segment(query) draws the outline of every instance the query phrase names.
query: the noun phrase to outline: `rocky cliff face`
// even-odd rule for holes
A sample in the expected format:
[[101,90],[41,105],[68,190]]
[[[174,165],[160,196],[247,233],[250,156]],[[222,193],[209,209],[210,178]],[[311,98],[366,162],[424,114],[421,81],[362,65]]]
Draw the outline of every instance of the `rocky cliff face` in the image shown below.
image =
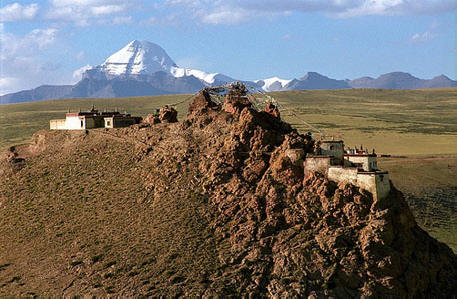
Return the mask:
[[51,295],[152,295],[216,296],[237,295],[280,297],[296,296],[312,298],[327,297],[449,297],[457,292],[457,258],[448,247],[432,238],[417,225],[401,193],[394,188],[388,198],[378,201],[370,194],[351,185],[336,184],[318,175],[304,175],[302,159],[313,147],[313,141],[300,134],[278,118],[248,107],[234,114],[225,112],[204,93],[200,93],[189,106],[188,116],[179,123],[143,124],[116,130],[96,130],[85,132],[38,132],[29,147],[2,160],[5,165],[23,156],[25,167],[9,167],[11,175],[0,178],[0,197],[3,201],[0,215],[0,295],[24,295],[28,293]]

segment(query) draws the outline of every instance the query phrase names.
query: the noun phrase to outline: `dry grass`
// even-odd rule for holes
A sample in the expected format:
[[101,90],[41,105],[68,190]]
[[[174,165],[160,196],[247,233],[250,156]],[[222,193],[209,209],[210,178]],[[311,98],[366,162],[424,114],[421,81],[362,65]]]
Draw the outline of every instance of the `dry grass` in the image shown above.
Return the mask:
[[[280,92],[274,94],[286,109],[290,109],[300,116],[300,118],[320,129],[329,135],[341,135],[347,144],[353,146],[363,145],[370,148],[376,148],[378,152],[396,155],[457,155],[457,89],[423,90],[404,91],[398,90],[349,90],[327,91],[298,91]],[[304,131],[309,129],[300,120],[292,116],[286,111],[283,117]]]
[[397,188],[403,191],[413,211],[420,226],[430,233],[434,237],[450,246],[457,253],[457,157],[415,157],[413,158],[385,158],[381,159],[379,165],[384,169],[388,170],[391,178]]
[[[77,112],[80,108],[87,111],[94,104],[98,110],[108,109],[113,110],[116,108],[121,112],[127,111],[133,115],[145,116],[166,104],[172,104],[190,96],[188,95],[170,95],[165,96],[104,99],[70,99],[47,101],[42,101],[30,103],[24,103],[5,105],[0,105],[0,151],[9,146],[28,142],[30,138],[36,131],[44,129],[49,129],[49,119],[55,119],[64,118],[65,113],[70,109]],[[188,107],[185,104],[178,106],[179,111],[184,113]]]
[[[138,294],[148,294],[156,288],[164,288],[161,283],[171,281],[167,294],[178,294],[183,285],[199,285],[206,271],[213,271],[217,263],[211,231],[202,212],[206,209],[205,201],[195,188],[188,185],[195,173],[181,173],[181,181],[168,182],[168,195],[158,196],[145,189],[145,173],[150,174],[153,181],[158,182],[164,174],[155,172],[157,166],[138,159],[138,153],[134,143],[110,137],[101,130],[90,132],[91,136],[86,139],[84,134],[56,132],[47,136],[49,144],[61,145],[70,140],[68,145],[49,150],[38,159],[30,159],[25,168],[7,178],[0,178],[0,197],[11,199],[2,203],[0,211],[0,295],[31,296],[35,293],[47,297],[54,297],[64,289],[76,295],[91,293],[101,297],[111,293],[133,296],[134,292],[124,293],[124,289],[137,290]],[[192,278],[182,282],[181,277]],[[77,141],[79,146],[74,146],[73,141]],[[165,133],[158,132],[158,138]]]

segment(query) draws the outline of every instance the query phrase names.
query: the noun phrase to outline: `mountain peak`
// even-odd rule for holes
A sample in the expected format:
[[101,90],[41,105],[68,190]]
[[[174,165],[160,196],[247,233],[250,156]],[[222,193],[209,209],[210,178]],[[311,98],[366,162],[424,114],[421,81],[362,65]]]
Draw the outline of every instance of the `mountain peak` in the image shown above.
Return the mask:
[[451,79],[445,75],[443,74],[440,75],[435,77],[431,80],[447,80],[451,81]]
[[321,79],[325,78],[328,79],[328,77],[322,75],[316,72],[307,72],[305,76],[304,76],[299,80],[314,79]]
[[172,67],[176,67],[175,63],[168,55],[163,48],[156,44],[148,41],[133,40],[124,47],[106,59],[104,63],[100,66],[101,70],[110,75],[136,75],[151,74],[160,71],[169,72]]
[[128,46],[136,48],[140,48],[149,49],[157,48],[163,51],[165,50],[157,44],[149,41],[143,40],[132,40],[131,42],[126,45],[126,47]]
[[378,77],[378,79],[383,78],[392,78],[409,79],[418,79],[409,73],[405,72],[391,72],[382,75]]

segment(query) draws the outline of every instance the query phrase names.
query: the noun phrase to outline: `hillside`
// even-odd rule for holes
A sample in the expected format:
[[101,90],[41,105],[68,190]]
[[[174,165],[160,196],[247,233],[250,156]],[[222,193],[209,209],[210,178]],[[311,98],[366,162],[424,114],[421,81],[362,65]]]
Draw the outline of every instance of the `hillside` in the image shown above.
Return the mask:
[[189,107],[189,116],[178,124],[142,124],[124,129],[107,130],[101,129],[80,132],[40,131],[34,135],[31,144],[10,149],[2,155],[0,168],[0,295],[24,296],[28,295],[57,296],[91,295],[210,296],[238,295],[265,296],[351,296],[446,297],[457,292],[457,258],[448,247],[432,238],[417,225],[401,193],[394,189],[386,200],[377,201],[368,193],[349,185],[336,185],[317,175],[305,176],[299,157],[293,154],[295,148],[312,151],[312,144],[289,125],[265,113],[247,109],[235,115],[224,112],[200,94]]
[[[362,144],[367,147],[376,149],[378,153],[392,154],[392,158],[380,159],[382,167],[390,172],[397,186],[405,195],[419,224],[434,237],[450,246],[457,253],[457,219],[454,215],[457,208],[457,170],[457,89],[453,88],[444,89],[407,90],[381,90],[377,89],[357,90],[325,90],[277,92],[272,94],[282,105],[282,117],[303,134],[311,129],[302,120],[330,135],[340,135],[348,146],[358,146]],[[73,111],[90,108],[93,104],[100,109],[113,109],[118,106],[119,110],[143,116],[166,104],[175,103],[186,99],[189,95],[166,95],[166,96],[95,99],[69,99],[7,105],[0,105],[0,152],[14,144],[28,143],[35,131],[49,128],[49,120],[62,117],[69,108]],[[186,103],[177,106],[180,115],[185,115],[187,110]],[[298,117],[291,115],[293,110]]]

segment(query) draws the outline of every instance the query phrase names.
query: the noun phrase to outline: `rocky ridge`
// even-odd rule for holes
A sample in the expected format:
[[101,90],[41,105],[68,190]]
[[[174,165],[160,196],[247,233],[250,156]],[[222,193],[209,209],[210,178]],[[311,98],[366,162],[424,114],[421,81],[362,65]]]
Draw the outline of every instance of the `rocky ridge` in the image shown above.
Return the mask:
[[[177,123],[147,123],[116,130],[95,130],[83,132],[37,132],[30,146],[24,149],[14,149],[2,159],[2,167],[12,174],[7,178],[0,178],[0,198],[4,201],[0,213],[0,252],[15,252],[19,246],[7,228],[14,224],[18,216],[8,212],[27,205],[39,199],[39,192],[34,194],[31,186],[51,180],[31,178],[31,172],[38,171],[52,177],[55,182],[64,179],[65,159],[73,165],[72,172],[81,171],[80,178],[73,181],[79,189],[85,169],[103,159],[110,161],[110,167],[100,164],[89,174],[97,183],[89,187],[86,205],[111,206],[103,195],[110,187],[115,193],[112,205],[126,205],[116,218],[116,225],[122,227],[124,219],[128,231],[142,230],[148,237],[124,237],[132,240],[126,245],[120,239],[117,246],[123,250],[122,257],[115,254],[111,258],[115,272],[99,266],[89,253],[98,252],[97,246],[74,233],[69,235],[67,252],[57,249],[52,253],[59,257],[51,266],[72,278],[51,286],[45,284],[58,278],[47,272],[38,277],[22,272],[18,277],[27,282],[22,287],[10,277],[14,271],[20,271],[19,262],[6,253],[0,254],[0,274],[0,295],[23,295],[32,288],[35,294],[65,295],[104,295],[112,293],[121,296],[143,295],[156,296],[218,296],[235,295],[279,297],[403,297],[449,297],[457,292],[457,258],[448,247],[432,238],[417,225],[402,194],[393,187],[389,198],[375,201],[370,193],[348,184],[336,184],[317,174],[304,174],[303,163],[304,155],[313,151],[314,140],[300,134],[277,116],[245,106],[225,112],[223,107],[214,103],[206,92],[202,91],[189,106],[187,118]],[[116,239],[116,228],[106,224],[80,228],[96,235],[111,234],[106,240],[99,236],[101,246]],[[56,203],[71,192],[57,186],[56,194],[47,191],[48,199]],[[123,184],[117,183],[110,174],[115,169],[123,169]],[[45,224],[42,233],[55,234],[55,226]],[[62,215],[72,225],[79,215]],[[161,236],[147,249],[143,248],[156,235]],[[17,168],[14,159],[25,159],[23,166]],[[147,262],[138,262],[132,258],[140,254]],[[101,189],[104,182],[114,186]],[[46,293],[41,285],[52,290]],[[18,230],[15,235],[26,236]]]

